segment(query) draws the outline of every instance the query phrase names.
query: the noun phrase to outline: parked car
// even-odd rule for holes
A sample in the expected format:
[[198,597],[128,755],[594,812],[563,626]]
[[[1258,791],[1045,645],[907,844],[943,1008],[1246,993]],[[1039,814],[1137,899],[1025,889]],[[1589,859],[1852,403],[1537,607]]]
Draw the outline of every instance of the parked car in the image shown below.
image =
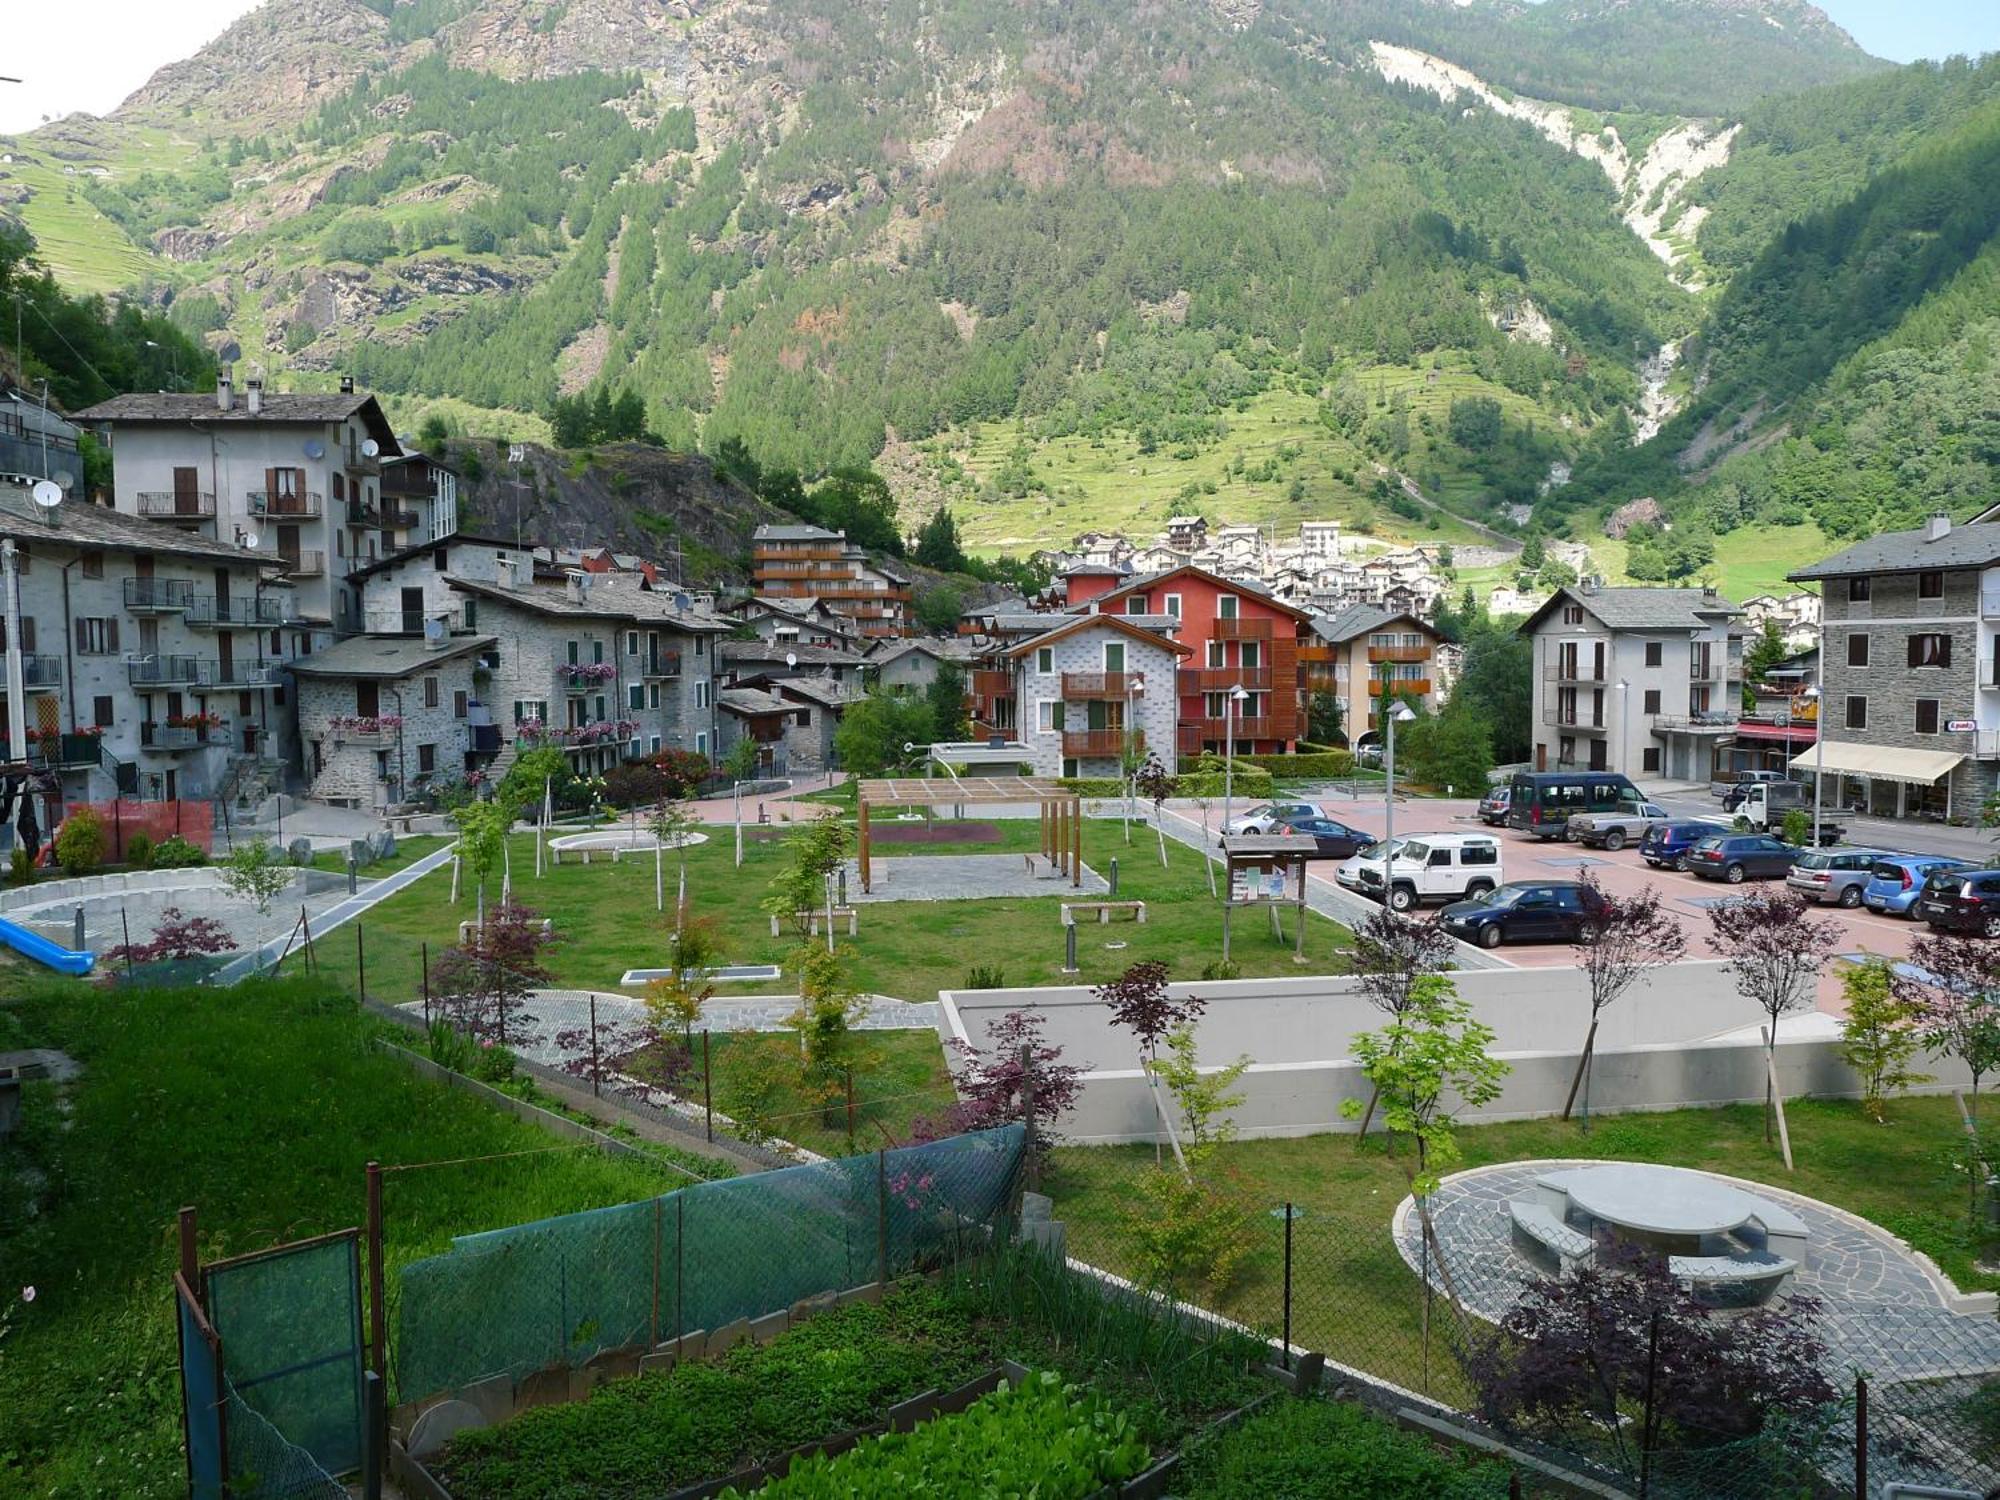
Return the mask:
[[1710,786],[1711,795],[1721,798],[1724,812],[1734,812],[1741,803],[1748,788],[1753,785],[1783,782],[1789,779],[1786,773],[1778,771],[1753,770],[1740,772],[1733,781],[1711,781]]
[[[1334,873],[1336,882],[1344,888],[1360,893],[1364,891],[1361,871],[1372,866],[1378,867],[1388,854],[1399,853],[1411,836],[1399,836],[1392,840],[1374,842],[1363,847],[1352,857],[1337,866]],[[1379,877],[1374,883],[1379,890]]]
[[1884,857],[1884,850],[1844,849],[1809,850],[1801,854],[1786,877],[1786,885],[1808,900],[1848,908],[1858,907],[1877,860]]
[[1292,816],[1280,820],[1268,830],[1271,834],[1283,836],[1297,835],[1313,841],[1314,847],[1308,858],[1319,859],[1329,858],[1347,860],[1376,840],[1375,836],[1322,816]]
[[1639,847],[1642,858],[1650,867],[1684,871],[1688,868],[1687,856],[1702,838],[1730,831],[1727,826],[1713,821],[1690,819],[1670,819],[1649,826],[1641,839]]
[[1900,915],[1916,920],[1915,905],[1929,876],[1939,871],[1970,868],[1970,862],[1941,856],[1892,853],[1878,858],[1863,889],[1862,902],[1867,909],[1887,915]]
[[2000,869],[1962,869],[1935,871],[1924,881],[1914,914],[1936,930],[1978,933],[1989,939],[2000,938]]
[[[1353,868],[1352,888],[1373,899],[1384,900],[1391,909],[1404,912],[1426,901],[1464,899],[1494,888],[1502,882],[1500,841],[1494,835],[1481,833],[1449,832],[1414,835],[1398,841],[1387,857],[1373,852],[1383,847],[1373,844],[1339,868],[1343,871]],[[1336,871],[1336,877],[1344,886],[1351,883]]]
[[1566,837],[1589,847],[1599,847],[1613,851],[1621,849],[1629,842],[1638,842],[1652,825],[1671,819],[1666,810],[1655,803],[1643,802],[1634,806],[1608,811],[1572,815],[1568,821]]
[[1614,811],[1625,806],[1638,806],[1643,800],[1635,785],[1623,774],[1600,771],[1564,771],[1556,772],[1521,772],[1512,777],[1508,825],[1537,839],[1564,838],[1569,818],[1579,814]]
[[1759,834],[1712,834],[1698,841],[1687,857],[1687,871],[1701,878],[1720,879],[1736,885],[1750,879],[1784,878],[1801,851],[1779,839]]
[[1228,820],[1222,828],[1222,835],[1260,835],[1273,831],[1274,824],[1287,817],[1321,817],[1321,809],[1313,804],[1301,802],[1273,802],[1254,805],[1245,812]]
[[1498,947],[1503,942],[1570,942],[1594,940],[1606,898],[1595,888],[1575,881],[1509,882],[1473,898],[1448,905],[1438,914],[1441,924],[1450,935],[1486,948]]
[[1480,822],[1489,826],[1506,826],[1512,793],[1511,786],[1497,786],[1489,789],[1478,804],[1477,813]]

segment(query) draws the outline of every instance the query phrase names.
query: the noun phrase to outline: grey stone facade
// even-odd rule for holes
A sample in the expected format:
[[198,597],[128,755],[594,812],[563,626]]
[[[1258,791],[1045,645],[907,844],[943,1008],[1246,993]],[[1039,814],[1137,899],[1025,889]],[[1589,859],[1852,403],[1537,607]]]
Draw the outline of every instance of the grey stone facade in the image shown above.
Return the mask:
[[314,799],[347,806],[375,808],[406,802],[429,784],[462,778],[475,761],[478,659],[473,650],[484,650],[484,642],[478,648],[440,651],[438,660],[421,662],[394,676],[378,678],[299,676],[298,719],[311,779],[309,793]]
[[[1178,702],[1175,673],[1185,658],[1169,641],[1100,622],[1114,617],[1092,617],[1092,622],[1040,645],[1033,638],[1011,649],[1019,738],[1031,748],[1034,775],[1051,776],[1115,777],[1121,774],[1121,755],[1115,746],[1095,747],[1076,738],[1092,731],[1092,701],[1106,704],[1099,712],[1108,722],[1132,709],[1129,723],[1143,734],[1145,751],[1154,755],[1171,771],[1176,765]],[[1143,678],[1145,692],[1113,699],[1097,698],[1077,692],[1078,680],[1116,670]],[[1123,651],[1123,667],[1107,667],[1107,645]],[[1055,727],[1059,704],[1062,728]]]

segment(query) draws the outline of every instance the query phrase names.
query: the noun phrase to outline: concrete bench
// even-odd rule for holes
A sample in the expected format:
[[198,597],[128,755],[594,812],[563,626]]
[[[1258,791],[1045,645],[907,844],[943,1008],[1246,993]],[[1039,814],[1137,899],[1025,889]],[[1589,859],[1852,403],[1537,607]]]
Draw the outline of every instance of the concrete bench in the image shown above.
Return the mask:
[[1667,1263],[1671,1274],[1694,1289],[1706,1286],[1752,1288],[1767,1286],[1768,1293],[1775,1293],[1787,1277],[1798,1269],[1798,1263],[1789,1258],[1764,1252],[1753,1252],[1748,1254],[1702,1257],[1670,1256]]
[[1113,912],[1129,913],[1139,925],[1147,922],[1146,903],[1142,900],[1120,901],[1066,902],[1062,904],[1061,914],[1062,925],[1071,926],[1076,925],[1076,914],[1082,912],[1095,912],[1100,925],[1109,924]]
[[1555,1256],[1564,1271],[1589,1262],[1595,1248],[1590,1237],[1571,1227],[1544,1203],[1532,1201],[1514,1201],[1508,1207],[1515,1230]]
[[[835,907],[832,914],[835,923],[846,922],[846,936],[855,937],[858,931],[858,910],[851,907]],[[810,912],[805,912],[798,914],[806,919],[809,935],[819,935],[828,915],[824,910],[816,909]],[[781,922],[778,916],[771,915],[771,936],[775,938],[781,936]]]
[[1796,1215],[1778,1205],[1766,1201],[1752,1222],[1762,1231],[1763,1249],[1773,1255],[1800,1263],[1804,1262],[1810,1237],[1809,1227]]

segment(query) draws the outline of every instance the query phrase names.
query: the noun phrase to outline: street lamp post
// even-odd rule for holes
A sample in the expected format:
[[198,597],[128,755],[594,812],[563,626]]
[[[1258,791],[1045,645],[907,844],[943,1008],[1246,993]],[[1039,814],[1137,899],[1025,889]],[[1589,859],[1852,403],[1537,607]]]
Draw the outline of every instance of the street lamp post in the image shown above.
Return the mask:
[[1226,704],[1225,727],[1225,803],[1222,833],[1225,840],[1230,834],[1230,826],[1233,803],[1233,730],[1238,707],[1250,695],[1240,682],[1230,689]]
[[[1810,834],[1811,846],[1817,848],[1820,844],[1823,810],[1824,780],[1824,717],[1822,682],[1816,682],[1801,693],[1801,698],[1814,702],[1815,756],[1815,788],[1813,826]],[[1823,679],[1823,653],[1819,670]],[[1790,770],[1788,745],[1788,772]]]
[[1395,728],[1398,723],[1413,722],[1416,716],[1407,703],[1398,700],[1393,707],[1384,712],[1385,823],[1383,880],[1384,884],[1384,902],[1388,901],[1391,888],[1390,878],[1394,854],[1392,849],[1394,816],[1394,764]]

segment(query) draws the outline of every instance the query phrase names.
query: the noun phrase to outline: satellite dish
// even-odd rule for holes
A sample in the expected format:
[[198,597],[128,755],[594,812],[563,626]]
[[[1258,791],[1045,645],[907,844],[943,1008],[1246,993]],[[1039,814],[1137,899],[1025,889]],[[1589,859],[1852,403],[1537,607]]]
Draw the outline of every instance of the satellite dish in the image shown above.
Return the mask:
[[66,493],[73,490],[76,481],[74,474],[66,470],[57,470],[51,477],[61,490]]
[[379,454],[380,450],[379,445],[373,438],[363,440],[361,447],[361,451],[364,457],[373,458]]
[[795,668],[798,663],[798,659],[795,653],[791,652],[787,652],[785,662],[788,668]]
[[324,442],[316,437],[306,441],[303,448],[304,455],[309,459],[317,461],[325,456],[326,450]]
[[64,496],[62,487],[52,480],[44,479],[36,483],[31,489],[31,498],[36,505],[44,510],[52,510],[62,503]]
[[218,360],[226,364],[235,362],[241,358],[241,347],[234,339],[224,343],[217,352]]
[[258,533],[253,530],[245,530],[240,537],[241,545],[248,550],[256,550],[261,540]]

